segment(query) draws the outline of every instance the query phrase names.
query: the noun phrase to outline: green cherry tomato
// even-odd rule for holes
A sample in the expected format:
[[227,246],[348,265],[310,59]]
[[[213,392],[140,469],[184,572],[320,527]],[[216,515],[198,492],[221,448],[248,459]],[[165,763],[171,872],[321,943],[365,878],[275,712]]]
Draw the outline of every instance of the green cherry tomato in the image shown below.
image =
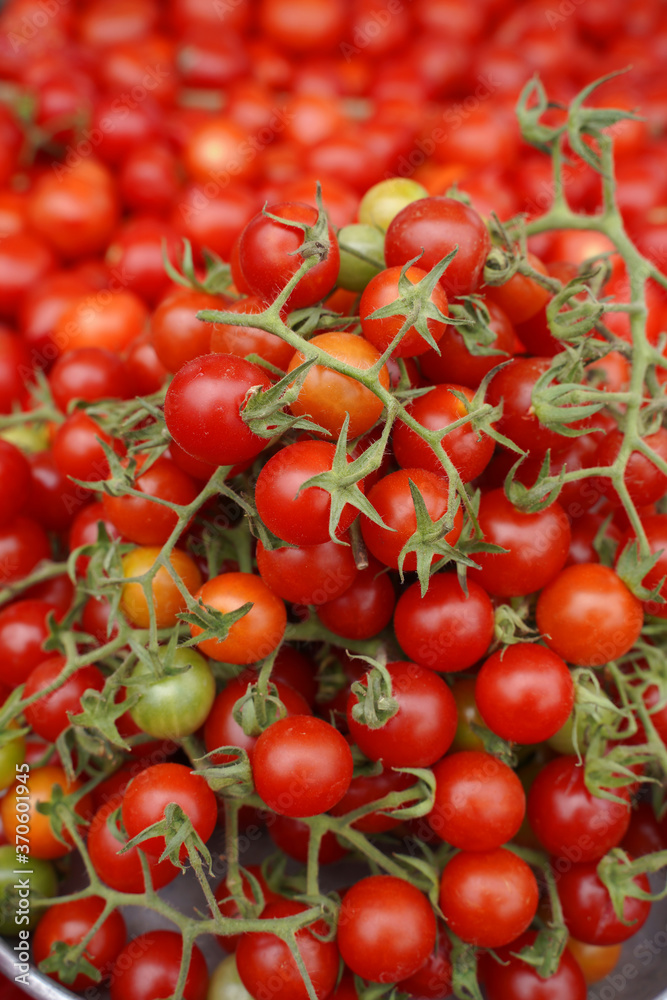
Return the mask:
[[230,954],[218,964],[211,976],[206,1000],[252,1000],[251,994],[247,991],[240,978],[238,973],[235,954]]
[[[19,766],[24,762],[26,750],[25,740],[23,736],[19,735],[0,744],[0,791],[7,789],[15,780],[17,766]],[[17,728],[15,722],[10,722],[10,728]]]
[[343,227],[337,234],[340,252],[340,267],[337,282],[338,286],[351,291],[361,292],[373,277],[384,269],[384,232],[374,226],[363,224],[354,224]]
[[[57,879],[54,866],[50,861],[37,858],[16,848],[23,846],[21,838],[17,836],[17,847],[10,845],[0,846],[0,936],[18,936],[21,930],[30,930],[35,926],[43,912],[36,904],[39,899],[50,898],[55,895],[57,888]],[[28,859],[25,864],[18,860],[19,855]],[[26,836],[29,848],[29,830]]]
[[378,182],[364,194],[359,207],[359,221],[377,227],[385,232],[392,221],[401,210],[414,201],[428,197],[428,191],[420,184],[412,179],[395,177]]
[[134,682],[141,680],[141,695],[138,702],[130,711],[133,720],[142,731],[156,738],[178,739],[193,733],[202,725],[210,711],[215,697],[215,681],[209,665],[205,658],[192,649],[178,649],[174,655],[173,666],[180,671],[156,678],[148,665],[139,662],[132,672],[130,690],[134,689]]

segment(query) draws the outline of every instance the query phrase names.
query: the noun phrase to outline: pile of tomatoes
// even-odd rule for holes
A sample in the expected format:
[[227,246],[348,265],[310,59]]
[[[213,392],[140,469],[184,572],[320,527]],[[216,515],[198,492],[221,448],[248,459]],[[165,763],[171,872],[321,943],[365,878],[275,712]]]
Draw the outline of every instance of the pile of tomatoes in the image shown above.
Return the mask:
[[[642,929],[656,896],[648,877],[667,863],[667,666],[667,430],[663,425],[667,357],[666,16],[658,3],[422,0],[8,0],[0,16],[0,934],[64,987],[87,996],[109,987],[111,1000],[361,1000],[388,995],[438,1000],[579,1000],[618,965],[622,944]],[[160,892],[187,872],[200,884],[196,907]],[[125,918],[132,907],[151,908],[156,929],[128,938]],[[18,958],[13,995],[32,974]]]

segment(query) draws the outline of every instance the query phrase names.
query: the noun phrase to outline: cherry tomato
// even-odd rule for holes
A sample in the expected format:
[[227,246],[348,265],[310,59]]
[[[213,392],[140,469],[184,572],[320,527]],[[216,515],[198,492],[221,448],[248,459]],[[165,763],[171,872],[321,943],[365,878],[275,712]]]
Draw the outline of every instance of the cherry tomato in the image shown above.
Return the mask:
[[428,817],[429,824],[441,838],[454,846],[470,851],[491,851],[512,839],[522,824],[526,805],[525,796],[518,777],[508,766],[487,752],[465,751],[446,756],[433,767],[436,782],[435,805]]
[[145,892],[145,885],[140,850],[150,871],[150,881],[154,889],[158,889],[174,880],[180,871],[168,858],[162,861],[137,847],[133,847],[123,853],[119,853],[124,847],[128,838],[122,834],[117,818],[111,815],[118,809],[121,794],[99,807],[92,820],[88,832],[87,847],[92,865],[103,882],[111,888],[121,892],[140,893]]
[[[239,976],[243,984],[252,996],[261,995],[277,982],[280,995],[285,1000],[306,1000],[308,995],[302,976],[286,942],[269,931],[258,931],[242,935],[236,951],[236,959]],[[313,933],[324,935],[327,929],[324,921],[314,921],[312,925],[299,929],[296,933],[297,946],[310,978],[318,1000],[325,1000],[331,994],[338,978],[339,964],[338,949],[334,941],[324,941]],[[262,919],[270,920],[302,913],[308,909],[307,905],[295,901],[279,900],[268,905],[261,915]]]
[[346,892],[342,902],[338,925],[337,942],[345,965],[357,975],[377,983],[392,983],[412,975],[423,966],[434,947],[436,936],[436,918],[425,896],[410,883],[390,875],[376,875],[360,879]]
[[[30,835],[30,855],[40,859],[53,859],[63,857],[73,849],[67,833],[63,831],[64,842],[57,838],[51,827],[49,816],[36,810],[38,803],[51,803],[54,786],[59,786],[65,795],[73,795],[81,790],[83,782],[79,780],[69,782],[62,767],[55,765],[31,768],[27,786],[29,795],[17,794],[18,787],[11,787],[0,802],[0,812],[4,833],[11,845],[22,843],[18,838]],[[86,822],[92,814],[92,799],[88,793],[78,798],[76,811]],[[17,810],[18,801],[28,803],[29,809],[25,811]],[[27,825],[29,829],[28,834],[23,828]]]
[[170,666],[179,672],[164,673],[158,678],[144,661],[139,661],[129,676],[132,682],[143,682],[138,701],[130,710],[131,717],[140,730],[156,738],[169,739],[178,739],[193,733],[206,721],[215,697],[215,681],[207,661],[194,650],[181,648],[176,651]]
[[320,622],[333,633],[347,639],[366,639],[375,636],[385,628],[391,620],[394,609],[395,597],[394,588],[390,577],[379,563],[371,555],[367,568],[356,572],[351,583],[339,596],[327,599],[326,603],[320,604],[316,610]]
[[550,977],[542,978],[536,969],[516,956],[523,948],[534,944],[536,932],[528,930],[515,941],[498,951],[499,962],[489,956],[483,956],[482,965],[485,986],[489,1000],[513,1000],[519,996],[524,1000],[586,1000],[587,994],[586,981],[575,957],[567,949],[562,955],[555,973]]
[[[401,314],[400,303],[404,297],[401,293],[402,267],[393,267],[382,271],[373,277],[364,288],[359,306],[359,311],[363,336],[383,354],[406,324],[409,307],[407,303]],[[424,353],[430,346],[415,326],[410,326],[392,351],[391,357],[412,357]],[[444,318],[449,314],[447,297],[440,286],[436,285],[428,299]],[[445,323],[435,317],[425,321],[433,342],[438,342],[444,333]],[[413,265],[405,273],[404,280],[416,286],[427,276],[427,271]],[[373,316],[374,312],[394,304],[397,311],[394,315],[378,318]]]
[[[409,661],[397,661],[386,665],[392,681],[392,695],[398,704],[398,712],[379,728],[371,728],[356,719],[354,709],[358,702],[357,695],[350,693],[347,704],[347,721],[352,738],[366,756],[372,760],[382,760],[385,767],[426,767],[434,764],[449,749],[455,733],[457,720],[455,702],[445,682],[434,672]],[[368,682],[363,677],[361,683]]]
[[628,789],[624,787],[614,789],[614,794],[622,801],[614,801],[592,795],[585,784],[583,767],[574,755],[559,757],[545,765],[533,783],[528,795],[527,810],[530,823],[542,844],[550,853],[576,863],[597,860],[620,843],[628,828],[631,814]]
[[[133,939],[120,953],[112,971],[111,1000],[154,1000],[158,997],[172,995],[178,982],[183,948],[183,940],[180,932],[165,930],[154,930]],[[193,945],[183,991],[183,1000],[206,1000],[209,980],[205,959],[197,944]]]
[[[179,614],[186,609],[186,601],[167,569],[161,565],[151,582],[152,600],[157,628],[167,628],[175,626]],[[128,582],[123,587],[120,607],[133,626],[147,629],[150,625],[150,614],[147,599],[141,584],[137,582]],[[152,569],[161,551],[158,547],[145,546],[136,548],[122,558],[123,572],[126,578],[142,576]],[[175,548],[168,558],[174,572],[181,578],[182,583],[191,594],[195,594],[201,583],[201,576],[194,560],[186,553]]]
[[510,943],[527,929],[535,914],[538,902],[538,889],[535,877],[527,864],[515,854],[503,848],[487,851],[460,851],[445,866],[440,883],[440,907],[449,928],[466,943],[494,949]]
[[[196,598],[217,611],[227,614],[240,608],[248,602],[253,605],[244,616],[231,625],[225,638],[207,638],[197,644],[201,652],[215,660],[231,663],[245,664],[255,662],[270,654],[280,644],[286,625],[286,611],[283,601],[270,590],[259,576],[249,573],[222,573],[207,581],[196,594]],[[203,629],[191,623],[190,630],[193,637],[199,636]]]
[[[648,918],[651,907],[651,900],[626,896],[623,903],[623,920],[619,919],[614,910],[609,892],[597,874],[597,860],[568,865],[566,870],[561,870],[557,860],[554,865],[558,875],[558,890],[565,922],[573,937],[585,944],[603,946],[618,944],[630,938],[641,928]],[[647,894],[650,890],[647,876],[643,874],[632,880],[635,886]]]
[[485,590],[471,579],[467,581],[468,595],[464,593],[455,573],[442,572],[431,576],[426,594],[422,597],[420,583],[411,584],[399,597],[394,614],[394,630],[401,648],[418,664],[442,672],[452,672],[467,669],[477,662],[486,652],[493,636],[494,626],[494,615],[492,603]]
[[523,744],[539,743],[554,735],[568,720],[574,701],[574,686],[570,672],[562,659],[545,647],[530,643],[517,643],[498,651],[485,661],[478,675],[475,690],[475,700],[486,725],[503,739]]
[[338,802],[348,789],[352,776],[353,761],[351,751],[344,737],[332,726],[320,719],[308,715],[283,718],[273,723],[261,733],[254,748],[253,763],[253,776],[257,792],[269,808],[280,814],[298,818],[323,813]]
[[[91,664],[79,668],[70,675],[67,680],[54,690],[40,696],[25,708],[26,720],[35,732],[44,739],[55,742],[59,735],[70,725],[69,714],[76,714],[82,710],[81,698],[87,690],[101,691],[104,686],[104,676],[96,666]],[[45,660],[33,669],[27,679],[23,697],[30,698],[52,685],[63,671],[67,663],[67,656],[59,655]]]
[[583,564],[566,567],[545,586],[538,599],[536,614],[538,627],[549,647],[566,661],[584,666],[599,666],[626,653],[638,638],[643,624],[643,612],[641,603],[629,590],[611,568],[597,564]]
[[145,499],[134,495],[113,496],[104,492],[102,499],[103,508],[106,516],[115,526],[119,534],[131,541],[141,545],[151,546],[164,545],[179,521],[177,513],[158,501],[163,500],[176,505],[187,506],[195,500],[198,490],[191,477],[166,456],[159,456],[144,472],[145,456],[139,456],[133,489],[145,494]]
[[[417,518],[410,486],[410,481],[417,487],[424,501],[428,514],[432,521],[437,521],[446,514],[448,507],[448,486],[445,480],[431,472],[418,468],[407,468],[387,475],[374,485],[368,495],[368,499],[380,516],[385,527],[378,525],[362,512],[360,521],[363,538],[370,551],[382,564],[398,569],[400,555],[404,547],[408,546],[402,565],[404,571],[417,569],[417,552],[409,547],[409,543],[417,528]],[[454,545],[460,535],[463,518],[459,507],[452,517],[452,526],[443,537],[448,544]]]
[[196,358],[181,367],[168,388],[165,403],[165,418],[169,431],[184,451],[198,459],[216,465],[232,465],[255,457],[267,445],[267,439],[253,433],[243,419],[240,412],[250,388],[267,389],[271,383],[264,370],[258,366],[232,355],[211,354]]
[[[163,819],[166,806],[172,802],[178,804],[191,822],[195,831],[205,843],[209,838],[217,822],[217,806],[215,796],[203,778],[182,764],[162,763],[146,768],[134,777],[127,787],[122,801],[122,820],[129,837],[133,838],[153,824]],[[165,848],[165,837],[155,836],[142,842],[142,849],[159,856]],[[187,857],[187,848],[182,844],[179,856],[181,860]]]
[[[33,960],[38,965],[48,956],[55,942],[62,942],[73,947],[79,944],[102,914],[105,904],[103,899],[96,895],[72,902],[54,903],[42,916],[34,933],[32,941]],[[125,944],[127,934],[125,922],[119,910],[113,909],[87,943],[83,955],[101,974],[102,979],[108,978],[113,964]],[[96,986],[96,981],[89,975],[80,972],[71,983],[64,983],[57,972],[49,972],[50,977],[77,992]]]

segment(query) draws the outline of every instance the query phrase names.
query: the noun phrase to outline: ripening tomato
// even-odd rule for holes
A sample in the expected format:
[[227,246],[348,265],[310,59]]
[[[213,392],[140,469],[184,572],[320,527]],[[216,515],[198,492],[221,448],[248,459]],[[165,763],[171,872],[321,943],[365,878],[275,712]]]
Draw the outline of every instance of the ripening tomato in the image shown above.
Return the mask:
[[[355,438],[369,430],[379,419],[383,410],[382,400],[366,385],[323,364],[315,364],[309,371],[301,387],[298,398],[289,405],[292,414],[309,417],[336,437],[343,427],[345,416],[349,413],[348,439]],[[380,353],[363,337],[344,332],[317,334],[309,342],[335,359],[363,372],[373,367],[380,359]],[[383,389],[389,388],[389,373],[384,365],[376,377]],[[288,368],[289,373],[306,360],[305,356],[296,351]]]
[[[166,568],[162,565],[153,577],[151,585],[152,599],[157,628],[169,628],[174,626],[178,619],[178,614],[186,609],[186,601]],[[148,628],[150,624],[150,613],[146,595],[141,584],[137,581],[125,583],[122,592],[120,607],[131,623],[138,628]],[[143,576],[152,569],[161,552],[159,547],[144,546],[136,548],[123,557],[123,573],[126,578]],[[169,556],[169,562],[189,593],[194,594],[201,584],[201,575],[194,560],[182,550],[174,549]]]
[[130,710],[131,717],[140,730],[152,736],[162,739],[178,739],[193,733],[205,722],[215,698],[215,681],[210,667],[205,659],[192,649],[180,648],[175,651],[170,667],[174,670],[158,676],[144,661],[139,661],[128,677],[134,682],[142,681],[138,701]]
[[[270,590],[259,576],[251,573],[231,572],[222,574],[207,581],[196,594],[196,599],[218,612],[225,614],[236,611],[248,603],[252,605],[245,615],[229,626],[227,634],[220,638],[208,638],[197,643],[201,652],[215,660],[231,663],[246,664],[258,661],[269,655],[280,643],[286,626],[286,610],[283,601]],[[191,623],[190,630],[192,637],[200,635],[203,629]]]
[[[21,794],[25,786],[18,782],[6,792],[0,803],[0,816],[5,836],[10,844],[16,845],[22,842],[16,838],[30,835],[30,854],[36,858],[51,859],[63,857],[74,848],[65,829],[62,835],[65,840],[60,840],[53,831],[49,816],[37,810],[38,803],[51,803],[54,788],[59,787],[65,795],[77,797],[75,810],[87,823],[93,812],[92,798],[89,793],[79,795],[84,784],[79,778],[70,783],[61,765],[48,765],[40,767],[32,767],[27,785],[28,796]],[[24,813],[17,810],[18,801],[27,802],[29,807]],[[28,833],[23,829],[28,826]]]

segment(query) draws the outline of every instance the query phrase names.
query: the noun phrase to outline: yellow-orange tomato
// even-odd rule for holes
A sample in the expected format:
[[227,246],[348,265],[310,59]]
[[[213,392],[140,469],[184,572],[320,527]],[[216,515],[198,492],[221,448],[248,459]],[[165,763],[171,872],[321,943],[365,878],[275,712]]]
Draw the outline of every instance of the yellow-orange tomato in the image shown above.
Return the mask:
[[[173,627],[176,623],[178,614],[186,610],[186,601],[167,569],[163,565],[158,571],[152,581],[152,592],[157,628]],[[130,582],[122,588],[121,607],[128,620],[134,625],[141,628],[148,628],[150,624],[149,608],[143,588],[139,582]],[[123,570],[125,577],[137,577],[146,573],[154,564],[161,550],[159,546],[141,546],[128,553],[123,559]],[[201,584],[201,576],[193,559],[186,553],[175,548],[168,559],[190,594],[194,594]]]
[[[69,782],[62,766],[51,765],[30,770],[25,784],[18,781],[10,788],[0,803],[0,816],[5,836],[11,845],[23,844],[28,837],[31,856],[43,859],[54,859],[68,854],[73,848],[72,843],[64,843],[55,836],[48,816],[36,810],[37,804],[51,802],[54,786],[59,785],[67,796],[79,790],[83,783],[78,780]],[[76,812],[88,821],[93,813],[92,797],[87,793],[77,803]],[[28,795],[21,794],[26,788]]]
[[101,290],[78,299],[67,308],[55,324],[54,339],[62,353],[81,348],[97,347],[116,353],[122,352],[144,329],[148,315],[145,305],[134,293],[126,290],[115,292]]
[[[293,414],[303,416],[309,414],[314,422],[330,431],[332,435],[337,437],[343,425],[346,413],[350,415],[348,438],[354,438],[370,429],[380,417],[383,409],[383,403],[370,389],[348,376],[321,365],[314,365],[307,374],[297,399],[289,405]],[[313,337],[310,342],[338,360],[362,371],[370,369],[380,358],[379,352],[365,338],[349,333],[325,333]],[[300,352],[295,352],[287,371],[292,371],[306,359]],[[379,374],[379,382],[386,389],[389,385],[389,373],[384,365]]]
[[[230,627],[227,637],[223,639],[207,639],[198,644],[199,650],[214,660],[237,664],[253,663],[269,655],[281,643],[286,623],[286,611],[284,602],[269,589],[260,577],[250,573],[230,572],[213,578],[204,584],[195,596],[207,605],[224,614],[237,610],[247,603],[252,603],[251,609]],[[194,638],[202,632],[201,628],[190,625],[191,634]]]
[[582,970],[587,986],[597,982],[606,977],[616,966],[620,958],[622,948],[621,944],[602,946],[587,944],[572,938],[568,938],[567,947],[574,957]]

